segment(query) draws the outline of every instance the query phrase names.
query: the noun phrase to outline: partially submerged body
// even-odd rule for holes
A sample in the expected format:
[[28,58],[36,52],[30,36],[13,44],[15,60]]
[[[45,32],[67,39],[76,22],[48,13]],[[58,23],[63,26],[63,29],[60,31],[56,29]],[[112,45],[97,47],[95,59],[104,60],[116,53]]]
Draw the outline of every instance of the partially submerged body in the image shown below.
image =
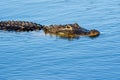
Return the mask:
[[99,31],[94,29],[92,30],[88,30],[79,26],[77,23],[72,24],[60,25],[54,25],[46,26],[31,22],[23,21],[1,21],[0,24],[0,30],[13,31],[18,31],[16,32],[20,31],[18,32],[25,31],[29,31],[38,30],[42,30],[40,29],[44,30],[45,33],[48,34],[56,35],[62,37],[66,37],[70,38],[70,37],[72,38],[80,36],[86,36],[95,37],[99,35],[100,33]]

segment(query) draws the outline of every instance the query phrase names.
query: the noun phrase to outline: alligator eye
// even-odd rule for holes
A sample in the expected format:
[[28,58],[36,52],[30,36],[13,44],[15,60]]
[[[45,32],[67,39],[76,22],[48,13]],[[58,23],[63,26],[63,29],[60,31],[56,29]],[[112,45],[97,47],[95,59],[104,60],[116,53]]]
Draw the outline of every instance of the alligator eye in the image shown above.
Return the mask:
[[72,27],[68,26],[65,28],[69,28],[68,29]]
[[68,25],[66,26],[66,30],[72,30],[72,27]]

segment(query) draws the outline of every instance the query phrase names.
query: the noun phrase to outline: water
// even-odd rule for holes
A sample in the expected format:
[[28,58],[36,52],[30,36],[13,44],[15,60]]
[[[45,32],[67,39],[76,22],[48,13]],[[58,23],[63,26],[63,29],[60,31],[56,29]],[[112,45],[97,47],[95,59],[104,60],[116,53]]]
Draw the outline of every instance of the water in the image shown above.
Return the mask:
[[88,37],[81,37],[78,39],[69,40],[67,39],[62,39],[58,37],[46,35],[41,31],[25,32],[15,33],[17,32],[12,32],[0,31],[0,80],[120,80],[120,35],[119,37],[120,31],[119,27],[120,25],[120,0],[89,0],[91,1],[85,0],[31,0],[27,1],[21,0],[0,0],[0,20],[19,20],[30,21],[46,25],[53,24],[63,24],[72,23],[76,22],[83,27],[89,29],[97,29],[102,33],[99,37],[92,39]]

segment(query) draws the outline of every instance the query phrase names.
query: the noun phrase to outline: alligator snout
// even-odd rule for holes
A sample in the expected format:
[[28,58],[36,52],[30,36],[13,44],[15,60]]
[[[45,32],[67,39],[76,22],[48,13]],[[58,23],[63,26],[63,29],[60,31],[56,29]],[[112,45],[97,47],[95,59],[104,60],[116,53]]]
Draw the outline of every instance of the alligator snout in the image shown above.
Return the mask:
[[99,34],[101,33],[97,30],[93,29],[94,30],[90,30],[88,34],[88,36],[93,37],[101,35]]

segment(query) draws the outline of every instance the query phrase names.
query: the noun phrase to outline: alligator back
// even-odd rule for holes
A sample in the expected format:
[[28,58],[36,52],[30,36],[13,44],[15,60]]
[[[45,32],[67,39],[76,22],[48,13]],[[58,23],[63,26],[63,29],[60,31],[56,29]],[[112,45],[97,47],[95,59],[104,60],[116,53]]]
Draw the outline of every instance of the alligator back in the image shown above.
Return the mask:
[[39,24],[31,22],[23,21],[0,21],[0,30],[13,31],[27,31],[40,30],[44,27],[43,26]]

